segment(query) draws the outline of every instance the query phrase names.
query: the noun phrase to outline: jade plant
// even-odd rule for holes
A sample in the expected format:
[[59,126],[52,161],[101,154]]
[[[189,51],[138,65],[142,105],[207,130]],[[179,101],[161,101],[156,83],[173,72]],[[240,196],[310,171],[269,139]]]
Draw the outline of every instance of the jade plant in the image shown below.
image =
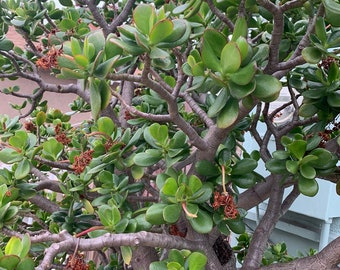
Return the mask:
[[[339,61],[340,32],[339,25],[340,6],[336,0],[310,1],[199,0],[181,1],[157,1],[27,0],[0,1],[0,94],[18,98],[9,105],[17,116],[0,115],[0,224],[1,238],[0,267],[6,269],[191,269],[236,269],[236,258],[244,269],[311,269],[331,269],[339,264],[339,238],[319,253],[303,259],[286,256],[286,244],[267,245],[275,226],[299,195],[307,199],[318,194],[320,181],[336,185],[335,192],[340,193],[338,177],[340,80]],[[263,202],[266,207],[265,213],[250,237],[247,233],[248,211]],[[74,94],[67,110],[52,106],[47,94]],[[13,32],[24,40],[24,47],[11,38]],[[239,240],[235,248],[230,247],[232,236]],[[74,114],[83,120],[75,122]]]

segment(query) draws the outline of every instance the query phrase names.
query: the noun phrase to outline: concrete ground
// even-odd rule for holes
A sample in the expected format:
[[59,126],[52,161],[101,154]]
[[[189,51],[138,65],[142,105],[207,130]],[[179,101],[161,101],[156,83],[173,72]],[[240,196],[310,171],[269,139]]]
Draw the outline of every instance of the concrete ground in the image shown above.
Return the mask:
[[[77,96],[73,94],[66,94],[52,93],[46,92],[44,97],[48,102],[48,108],[60,109],[64,113],[71,111],[69,105]],[[10,103],[15,104],[21,105],[25,99],[15,97],[11,95],[6,95],[0,92],[0,114],[6,114],[12,117],[18,115],[18,111],[11,107]],[[21,88],[20,93],[31,94],[38,87],[36,83],[25,79],[19,79],[15,81],[8,80],[0,81],[0,89],[6,88],[12,86],[18,85]],[[85,119],[89,119],[91,114],[87,113],[85,114],[76,114],[72,116],[72,123],[76,123],[80,122]],[[50,83],[60,83],[60,80],[50,76],[46,71],[43,75],[46,80]],[[22,113],[28,112],[29,108],[29,102],[22,111]],[[62,83],[72,83],[72,81],[67,81],[63,80]]]
[[[49,108],[60,109],[63,113],[71,111],[69,105],[76,97],[76,95],[72,94],[45,93],[44,98],[48,100],[48,104]],[[18,115],[18,111],[14,110],[10,105],[10,103],[17,104],[22,104],[25,99],[18,98],[0,93],[0,114],[6,114],[12,117]],[[0,81],[0,89],[12,86],[18,85],[21,89],[21,93],[32,94],[33,90],[37,88],[37,84],[31,81],[24,79],[20,79],[15,81],[8,80]],[[13,41],[16,46],[23,48],[25,45],[25,40],[16,32],[14,28],[10,28],[9,32],[6,35],[9,39]],[[46,80],[50,83],[71,83],[74,81],[68,80],[63,80],[62,82],[54,77],[49,75],[49,71],[42,71],[42,74]],[[73,116],[72,117],[72,122],[77,123],[85,119],[89,119],[91,114],[78,114]],[[23,114],[29,110],[29,104],[27,104],[26,108],[22,110]]]

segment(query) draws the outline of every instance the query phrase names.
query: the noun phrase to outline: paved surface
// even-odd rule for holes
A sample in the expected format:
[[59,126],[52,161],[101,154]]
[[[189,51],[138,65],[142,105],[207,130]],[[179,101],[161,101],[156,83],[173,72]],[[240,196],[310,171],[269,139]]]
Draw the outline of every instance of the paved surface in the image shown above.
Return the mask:
[[[43,96],[48,100],[48,106],[51,108],[59,109],[65,113],[70,111],[69,104],[75,99],[76,95],[72,94],[67,94],[47,93]],[[12,117],[18,114],[18,111],[14,110],[10,105],[10,103],[17,104],[22,104],[24,99],[14,97],[10,95],[5,95],[0,92],[0,114],[7,114]],[[30,94],[39,86],[35,83],[25,79],[21,79],[14,81],[8,80],[0,81],[0,89],[16,85],[20,86],[21,93]],[[13,28],[8,31],[7,37],[14,42],[16,46],[24,47],[25,41],[16,32]],[[79,114],[72,116],[72,122],[75,123],[79,122],[85,119],[89,119],[90,114]],[[53,77],[49,76],[49,72],[43,72],[43,75],[49,83],[60,82],[60,81]],[[29,110],[29,104],[27,104],[26,108],[22,110],[23,114]],[[64,80],[63,83],[71,83],[72,81]]]
[[[48,107],[56,109],[60,109],[64,113],[71,111],[69,105],[76,97],[76,95],[72,94],[45,93],[44,97],[48,102]],[[14,97],[10,95],[7,95],[0,93],[0,114],[7,114],[12,117],[18,114],[18,111],[13,109],[10,105],[10,103],[15,104],[22,104],[25,99]],[[34,90],[38,87],[36,83],[25,79],[21,79],[14,81],[8,80],[0,81],[0,89],[16,85],[18,85],[21,89],[20,93],[32,94]],[[71,117],[73,123],[79,122],[90,117],[90,114],[77,114]],[[47,74],[43,77],[50,83],[56,82],[60,83],[60,81],[55,78],[51,77]],[[29,110],[29,102],[26,107],[22,110],[23,114]],[[73,81],[62,81],[66,83],[70,83]]]

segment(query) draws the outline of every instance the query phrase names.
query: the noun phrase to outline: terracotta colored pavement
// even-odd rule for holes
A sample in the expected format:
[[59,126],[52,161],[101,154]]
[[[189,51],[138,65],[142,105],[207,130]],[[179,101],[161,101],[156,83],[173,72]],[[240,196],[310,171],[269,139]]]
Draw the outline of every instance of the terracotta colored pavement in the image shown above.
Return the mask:
[[[44,99],[47,99],[49,108],[59,109],[64,112],[70,112],[69,104],[76,98],[76,95],[72,94],[44,93]],[[12,117],[18,114],[18,111],[14,110],[10,105],[10,103],[15,104],[23,104],[24,99],[11,96],[0,93],[0,114],[6,114]],[[6,80],[0,81],[0,89],[8,87],[12,87],[17,85],[21,88],[20,93],[28,94],[32,94],[35,89],[39,87],[37,84],[31,81],[24,79],[19,79],[14,81]],[[12,27],[6,36],[15,43],[16,46],[23,47],[25,46],[25,41]],[[72,83],[75,81],[67,80],[59,80],[52,76],[50,76],[48,72],[41,72],[41,74],[47,82],[52,83],[56,83],[60,84],[67,83]],[[76,123],[80,122],[85,119],[89,119],[90,114],[77,114],[72,117],[72,122]],[[26,107],[22,110],[23,114],[29,110],[29,102]]]

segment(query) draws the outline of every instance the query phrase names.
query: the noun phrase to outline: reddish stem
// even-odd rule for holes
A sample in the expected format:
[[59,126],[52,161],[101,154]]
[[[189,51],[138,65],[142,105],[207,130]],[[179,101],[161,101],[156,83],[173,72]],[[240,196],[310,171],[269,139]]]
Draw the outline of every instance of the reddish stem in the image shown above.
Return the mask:
[[97,230],[105,229],[105,226],[94,226],[90,228],[79,233],[75,235],[76,238],[81,237],[89,233],[90,232]]

